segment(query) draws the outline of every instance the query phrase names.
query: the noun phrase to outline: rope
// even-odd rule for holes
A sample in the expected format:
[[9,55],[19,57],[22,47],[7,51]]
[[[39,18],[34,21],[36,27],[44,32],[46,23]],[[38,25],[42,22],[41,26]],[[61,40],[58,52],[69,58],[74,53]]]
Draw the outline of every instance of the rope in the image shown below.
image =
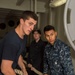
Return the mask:
[[[32,72],[33,70],[36,74],[40,75],[43,75],[43,73],[39,71],[33,67],[32,68]],[[18,69],[14,69],[15,73],[17,73],[19,75],[23,75],[23,72],[22,71]],[[26,64],[27,65],[27,63],[24,59],[23,61],[25,65]],[[28,67],[29,66],[27,66],[27,67]]]

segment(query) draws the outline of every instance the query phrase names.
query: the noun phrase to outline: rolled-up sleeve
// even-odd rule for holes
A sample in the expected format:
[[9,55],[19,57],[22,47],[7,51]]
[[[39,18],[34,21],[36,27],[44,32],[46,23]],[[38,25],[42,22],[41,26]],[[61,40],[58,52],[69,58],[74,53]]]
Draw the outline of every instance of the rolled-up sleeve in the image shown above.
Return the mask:
[[64,69],[64,75],[75,75],[74,72],[74,70],[71,57],[70,48],[68,46],[64,46],[66,47],[62,47],[64,48],[62,49],[60,54],[62,55],[60,55],[62,66]]

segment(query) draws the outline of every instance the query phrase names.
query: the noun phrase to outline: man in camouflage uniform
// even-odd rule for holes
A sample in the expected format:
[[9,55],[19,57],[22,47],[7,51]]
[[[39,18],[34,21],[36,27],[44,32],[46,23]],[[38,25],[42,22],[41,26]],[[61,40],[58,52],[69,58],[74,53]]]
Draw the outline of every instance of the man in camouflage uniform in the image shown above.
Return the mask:
[[44,75],[48,75],[48,69],[50,69],[50,75],[74,75],[74,71],[72,63],[71,55],[70,54],[70,50],[69,46],[65,44],[65,43],[58,39],[57,38],[57,32],[56,32],[54,27],[50,25],[46,26],[44,29],[44,33],[46,38],[49,43],[46,45],[44,53]]

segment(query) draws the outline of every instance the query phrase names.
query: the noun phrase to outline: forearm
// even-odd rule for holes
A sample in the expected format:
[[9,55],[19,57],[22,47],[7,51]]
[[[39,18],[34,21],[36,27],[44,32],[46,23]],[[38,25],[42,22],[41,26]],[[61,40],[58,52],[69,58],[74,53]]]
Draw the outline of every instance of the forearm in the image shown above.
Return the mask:
[[3,70],[2,69],[2,73],[5,75],[16,75],[16,74],[12,68],[9,69]]
[[23,60],[21,56],[20,55],[18,62],[18,64],[21,69],[23,73],[23,74],[27,73],[25,66],[23,62]]
[[26,71],[25,65],[24,64],[20,64],[22,65],[19,65],[23,73],[27,72]]
[[16,74],[13,69],[12,67],[13,61],[7,60],[2,60],[1,67],[1,72],[5,75],[16,75]]

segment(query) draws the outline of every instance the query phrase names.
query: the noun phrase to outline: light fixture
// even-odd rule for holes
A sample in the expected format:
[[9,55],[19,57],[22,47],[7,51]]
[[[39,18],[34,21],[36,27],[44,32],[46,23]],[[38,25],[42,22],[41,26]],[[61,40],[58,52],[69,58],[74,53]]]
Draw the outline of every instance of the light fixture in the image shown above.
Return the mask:
[[50,7],[57,7],[63,5],[65,3],[66,3],[67,0],[52,0],[50,4],[49,3]]

